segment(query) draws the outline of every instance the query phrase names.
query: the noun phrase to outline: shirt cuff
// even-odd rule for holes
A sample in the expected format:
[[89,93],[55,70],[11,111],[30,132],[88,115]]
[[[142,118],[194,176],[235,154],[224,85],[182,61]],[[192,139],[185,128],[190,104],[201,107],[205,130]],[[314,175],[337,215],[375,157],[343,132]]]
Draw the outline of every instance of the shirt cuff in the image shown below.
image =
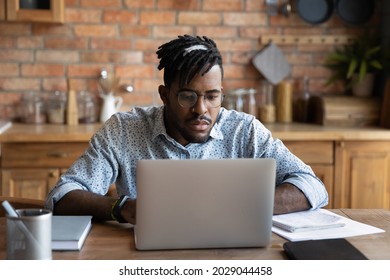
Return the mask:
[[315,209],[320,208],[328,204],[328,194],[324,185],[319,179],[309,174],[299,173],[293,173],[290,177],[283,181],[283,183],[289,183],[294,185],[304,193],[308,200],[311,205],[311,209]]
[[86,189],[79,185],[72,183],[67,183],[56,187],[50,191],[47,198],[45,202],[45,208],[46,208],[52,211],[54,210],[54,205],[64,196],[69,192],[73,190],[86,190]]

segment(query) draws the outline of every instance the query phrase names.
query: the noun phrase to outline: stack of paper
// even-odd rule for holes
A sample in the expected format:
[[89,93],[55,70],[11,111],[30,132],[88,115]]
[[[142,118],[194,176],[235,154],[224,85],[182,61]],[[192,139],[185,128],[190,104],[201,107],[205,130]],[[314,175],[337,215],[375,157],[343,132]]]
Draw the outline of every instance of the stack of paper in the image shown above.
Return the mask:
[[277,215],[273,217],[273,225],[282,229],[286,230],[290,232],[304,231],[330,228],[341,227],[346,225],[341,219],[341,217],[317,211],[303,211],[287,214]]
[[[383,232],[385,230],[362,223],[353,220],[333,213],[324,209],[320,209],[316,210],[312,210],[273,216],[273,221],[282,221],[284,226],[288,226],[284,229],[273,224],[272,231],[277,234],[291,241],[314,240],[323,239],[342,238]],[[306,225],[303,228],[302,225]],[[293,231],[290,229],[296,229]]]

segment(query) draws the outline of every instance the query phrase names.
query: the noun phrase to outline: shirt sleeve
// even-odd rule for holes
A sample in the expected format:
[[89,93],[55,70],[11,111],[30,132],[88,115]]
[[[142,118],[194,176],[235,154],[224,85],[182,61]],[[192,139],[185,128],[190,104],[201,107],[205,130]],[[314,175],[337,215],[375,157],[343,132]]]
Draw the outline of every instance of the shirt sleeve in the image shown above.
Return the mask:
[[77,189],[89,191],[98,194],[104,195],[108,192],[109,188],[115,181],[118,175],[118,168],[119,170],[117,159],[113,150],[108,148],[109,145],[114,145],[112,137],[109,137],[110,130],[103,127],[103,128],[93,135],[87,149],[60,178],[54,187],[49,193],[46,200],[46,207],[49,209],[53,209],[55,204],[65,195],[69,192]]
[[310,166],[306,164],[288,149],[281,140],[273,138],[271,133],[265,126],[255,119],[252,123],[252,130],[250,134],[250,146],[254,148],[251,151],[251,156],[258,157],[263,157],[274,158],[276,161],[276,186],[277,186],[283,183],[290,183],[297,187],[304,193],[311,205],[312,209],[320,208],[328,204],[328,194],[323,183],[314,173]]

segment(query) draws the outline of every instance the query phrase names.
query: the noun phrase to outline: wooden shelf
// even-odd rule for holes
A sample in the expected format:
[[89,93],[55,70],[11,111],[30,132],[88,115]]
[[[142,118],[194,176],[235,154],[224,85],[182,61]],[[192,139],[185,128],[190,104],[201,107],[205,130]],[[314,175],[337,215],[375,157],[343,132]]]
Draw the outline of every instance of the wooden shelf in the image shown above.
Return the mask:
[[5,0],[0,0],[0,21],[2,21],[6,19],[6,14],[5,10],[6,12]]
[[314,36],[308,35],[303,36],[285,35],[265,35],[261,36],[259,40],[261,44],[267,44],[272,42],[278,45],[294,45],[315,44],[338,45],[348,44],[352,43],[354,37],[345,35],[312,35]]
[[6,0],[6,10],[7,8],[6,19],[8,21],[14,21],[37,22],[62,23],[64,22],[64,0],[50,0],[50,9],[20,9],[20,4],[19,0]]

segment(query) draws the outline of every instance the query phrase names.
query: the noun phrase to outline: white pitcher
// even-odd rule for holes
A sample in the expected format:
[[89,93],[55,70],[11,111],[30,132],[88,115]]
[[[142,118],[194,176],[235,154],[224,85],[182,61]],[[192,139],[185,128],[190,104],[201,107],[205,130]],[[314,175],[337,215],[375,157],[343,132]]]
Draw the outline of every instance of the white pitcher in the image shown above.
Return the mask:
[[118,112],[123,102],[123,101],[122,97],[118,96],[114,96],[113,94],[108,94],[106,95],[102,95],[103,101],[102,109],[101,111],[100,118],[100,122],[104,123],[106,121],[115,113]]

